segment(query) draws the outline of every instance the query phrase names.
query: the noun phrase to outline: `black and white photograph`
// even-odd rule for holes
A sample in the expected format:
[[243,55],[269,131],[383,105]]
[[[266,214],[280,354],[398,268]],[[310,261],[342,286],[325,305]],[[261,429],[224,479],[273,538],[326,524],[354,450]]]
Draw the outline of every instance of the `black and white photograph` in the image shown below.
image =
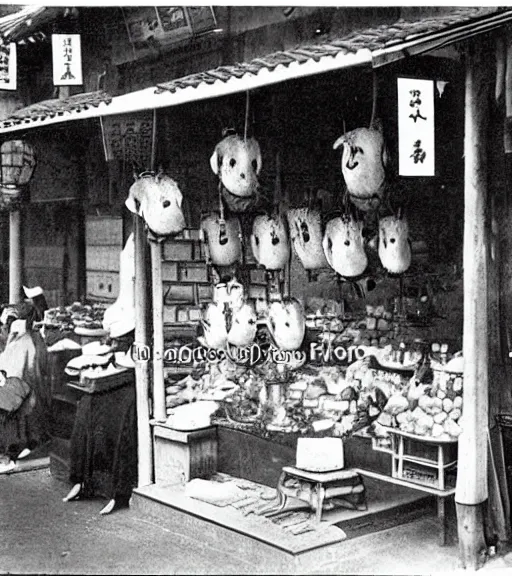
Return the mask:
[[73,5],[0,3],[0,575],[459,575],[506,576],[512,568],[512,5],[334,3],[183,5],[76,1]]

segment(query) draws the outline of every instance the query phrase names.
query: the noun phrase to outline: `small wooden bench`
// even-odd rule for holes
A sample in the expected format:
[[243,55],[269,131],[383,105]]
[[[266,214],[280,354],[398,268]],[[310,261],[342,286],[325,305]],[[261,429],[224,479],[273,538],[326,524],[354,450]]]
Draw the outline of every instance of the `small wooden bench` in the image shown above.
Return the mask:
[[362,477],[357,471],[350,469],[322,472],[313,472],[293,467],[283,467],[277,488],[278,503],[273,512],[277,513],[285,508],[289,496],[307,502],[315,512],[316,522],[320,524],[324,502],[328,501],[351,509],[367,510],[365,489]]

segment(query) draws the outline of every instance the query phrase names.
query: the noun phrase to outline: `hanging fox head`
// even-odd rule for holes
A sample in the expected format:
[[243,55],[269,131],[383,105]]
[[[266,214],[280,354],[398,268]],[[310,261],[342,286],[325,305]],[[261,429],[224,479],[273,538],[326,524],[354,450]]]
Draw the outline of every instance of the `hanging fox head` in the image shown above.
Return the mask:
[[379,242],[378,251],[379,257],[384,268],[393,274],[400,274],[406,271],[410,267],[412,257],[408,223],[401,213],[379,219]]
[[[227,192],[224,196],[230,208],[236,211],[236,200],[244,200],[239,204],[244,205],[249,200],[256,201],[259,185],[258,178],[262,165],[261,152],[258,142],[253,138],[244,139],[238,135],[229,135],[218,143],[210,159],[210,164],[213,172],[218,176]],[[230,204],[230,195],[235,197]]]
[[185,221],[182,209],[183,196],[176,182],[168,176],[160,173],[156,175],[150,171],[137,178],[130,188],[129,195],[125,202],[126,208],[142,217],[150,231],[157,236],[162,237],[179,234],[185,227]]
[[388,161],[386,149],[382,132],[378,129],[364,128],[355,129],[339,137],[333,145],[333,149],[337,149],[342,146],[341,170],[346,184],[350,199],[359,209],[368,210],[374,208],[379,204],[384,192],[386,175],[385,171]]

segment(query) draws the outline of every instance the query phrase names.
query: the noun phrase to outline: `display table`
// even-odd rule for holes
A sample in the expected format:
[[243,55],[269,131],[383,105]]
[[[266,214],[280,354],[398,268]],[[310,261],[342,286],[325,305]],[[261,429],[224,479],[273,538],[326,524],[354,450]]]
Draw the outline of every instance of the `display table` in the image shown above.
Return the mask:
[[364,484],[360,475],[356,470],[346,469],[324,472],[311,472],[287,465],[282,471],[277,487],[278,503],[271,513],[278,513],[286,507],[288,496],[307,502],[315,512],[316,522],[320,524],[324,502],[330,500],[334,503],[353,509],[367,509]]
[[450,483],[447,478],[448,473],[454,473],[457,465],[457,440],[444,440],[420,436],[389,428],[388,432],[391,437],[391,446],[392,466],[391,475],[376,472],[362,468],[356,468],[357,472],[364,476],[407,487],[430,494],[435,495],[437,499],[437,511],[440,528],[440,545],[446,545],[447,527],[445,509],[445,499],[455,495],[455,486]]

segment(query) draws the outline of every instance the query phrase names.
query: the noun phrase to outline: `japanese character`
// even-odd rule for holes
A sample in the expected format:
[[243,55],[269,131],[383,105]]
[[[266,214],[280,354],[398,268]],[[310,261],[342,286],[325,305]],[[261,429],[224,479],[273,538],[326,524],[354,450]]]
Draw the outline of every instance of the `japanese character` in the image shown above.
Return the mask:
[[64,74],[61,76],[61,80],[70,79],[75,79],[75,77],[72,73],[71,71],[71,67],[70,63],[65,63],[66,70]]
[[426,155],[426,153],[421,147],[421,140],[417,140],[413,145],[414,149],[415,148],[414,152],[409,156],[414,159],[414,163],[417,164],[418,162],[423,163],[425,159]]

